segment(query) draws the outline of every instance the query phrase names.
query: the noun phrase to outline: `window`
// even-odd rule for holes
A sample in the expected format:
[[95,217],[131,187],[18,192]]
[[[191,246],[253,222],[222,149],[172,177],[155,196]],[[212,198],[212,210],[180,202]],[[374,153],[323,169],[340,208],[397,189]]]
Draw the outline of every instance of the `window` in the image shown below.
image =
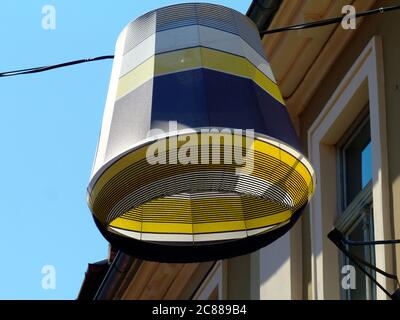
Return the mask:
[[[349,239],[355,241],[374,241],[373,211],[372,198],[372,163],[370,122],[369,115],[364,111],[359,119],[355,121],[353,126],[344,136],[337,146],[339,182],[338,188],[339,202],[339,217],[334,226]],[[376,289],[374,284],[358,267],[354,266],[356,271],[355,276],[355,288],[344,290],[341,293],[342,298],[350,300],[357,299],[355,300],[376,299]],[[346,247],[351,253],[374,265],[375,263],[374,248],[370,246]],[[343,255],[340,257],[341,267],[352,264],[348,258]],[[366,271],[372,273],[372,269]]]
[[[360,272],[356,272],[356,289],[344,294],[341,286],[343,278],[341,266],[346,264],[338,249],[327,238],[327,234],[335,227],[344,233],[346,237],[353,240],[368,239],[392,239],[392,235],[387,156],[384,75],[382,45],[380,37],[375,36],[370,41],[335,90],[311,126],[308,131],[308,140],[309,158],[313,164],[317,178],[316,191],[310,203],[311,261],[311,294],[314,299],[363,299],[388,299],[383,291],[373,287]],[[384,246],[376,246],[372,248],[351,248],[352,252],[373,263],[377,267],[393,274],[393,255],[391,249]],[[393,281],[377,274],[378,281],[390,290],[394,286]]]

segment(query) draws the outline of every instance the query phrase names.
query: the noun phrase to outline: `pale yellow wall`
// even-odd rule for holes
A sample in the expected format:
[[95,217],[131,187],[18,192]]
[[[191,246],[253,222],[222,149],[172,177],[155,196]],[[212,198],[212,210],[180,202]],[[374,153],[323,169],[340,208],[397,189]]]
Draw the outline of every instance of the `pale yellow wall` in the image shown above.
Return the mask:
[[[351,41],[320,86],[304,112],[300,116],[300,136],[305,153],[307,154],[307,131],[329,98],[361,52],[374,35],[382,36],[385,74],[385,87],[386,103],[389,174],[391,211],[393,215],[393,235],[400,240],[400,13],[399,11],[366,18],[361,26],[357,27],[356,34]],[[311,277],[310,240],[309,214],[307,210],[302,217],[303,245],[303,298],[309,298]],[[398,1],[394,0],[378,1],[376,7],[384,6],[397,5]],[[400,274],[400,245],[396,250],[397,262],[397,273]]]
[[251,298],[251,268],[250,264],[251,260],[250,255],[246,255],[227,260],[227,299],[232,300],[246,300]]

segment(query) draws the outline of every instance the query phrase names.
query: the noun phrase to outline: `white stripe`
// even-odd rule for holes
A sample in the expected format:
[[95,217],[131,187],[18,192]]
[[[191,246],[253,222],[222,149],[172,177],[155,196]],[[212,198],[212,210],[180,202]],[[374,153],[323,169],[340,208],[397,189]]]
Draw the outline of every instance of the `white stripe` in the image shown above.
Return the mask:
[[249,236],[254,236],[264,232],[268,231],[272,229],[275,229],[283,225],[284,224],[276,224],[278,225],[274,225],[266,227],[251,230],[247,230],[248,237]]
[[236,231],[232,232],[217,233],[201,234],[194,234],[194,242],[199,242],[218,241],[231,240],[242,239],[247,237],[247,232],[245,231]]
[[141,239],[142,241],[163,242],[184,242],[193,243],[193,235],[187,234],[166,234],[146,233],[142,233],[142,237]]
[[208,198],[238,198],[242,197],[238,194],[225,192],[227,193],[217,192],[202,192],[200,193],[183,193],[171,196],[167,196],[164,198],[175,199],[181,199],[192,200]]
[[135,240],[140,240],[141,238],[141,233],[117,228],[115,227],[111,227],[111,226],[107,229],[112,232],[117,234],[122,235],[127,237],[137,239]]
[[132,231],[125,230],[114,227],[109,227],[109,230],[115,233],[131,238],[138,240],[156,242],[185,242],[189,243],[198,242],[207,242],[231,240],[236,240],[245,238],[249,236],[253,236],[281,227],[288,223],[286,222],[275,225],[246,231],[221,232],[221,233],[193,234],[174,234],[152,233],[140,233]]

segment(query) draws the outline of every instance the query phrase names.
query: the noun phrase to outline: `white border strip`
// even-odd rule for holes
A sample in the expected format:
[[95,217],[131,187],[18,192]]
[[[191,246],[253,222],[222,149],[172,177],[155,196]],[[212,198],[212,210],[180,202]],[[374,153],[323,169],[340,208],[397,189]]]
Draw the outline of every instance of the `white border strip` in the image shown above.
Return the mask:
[[249,236],[254,236],[263,233],[272,229],[276,229],[286,224],[288,222],[284,222],[279,224],[252,230],[248,230],[228,232],[213,233],[201,234],[178,234],[156,233],[142,233],[131,231],[126,230],[115,227],[110,227],[108,228],[111,232],[130,238],[143,241],[162,242],[185,242],[189,243],[196,242],[210,242],[215,241],[238,240],[245,238]]

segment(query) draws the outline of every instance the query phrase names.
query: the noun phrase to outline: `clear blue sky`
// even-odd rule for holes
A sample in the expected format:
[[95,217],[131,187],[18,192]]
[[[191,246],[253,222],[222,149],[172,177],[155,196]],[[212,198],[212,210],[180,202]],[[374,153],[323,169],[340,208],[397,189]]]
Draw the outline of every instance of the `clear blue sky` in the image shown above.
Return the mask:
[[[105,259],[107,255],[107,243],[96,229],[86,204],[86,189],[99,133],[111,69],[112,61],[102,61],[39,74],[0,79],[0,170],[1,174],[0,193],[0,214],[1,220],[0,243],[0,299],[75,299],[80,288],[88,263]],[[38,66],[106,54],[113,54],[116,38],[126,24],[138,16],[158,7],[186,1],[148,0],[89,1],[73,0],[1,0],[0,5],[0,71]],[[44,5],[54,5],[56,10],[56,30],[43,30],[41,24],[43,16],[41,12]],[[53,265],[56,269],[56,290],[44,290],[41,285],[43,276],[41,270],[44,265]],[[245,13],[250,5],[251,0],[199,1],[226,5]]]

